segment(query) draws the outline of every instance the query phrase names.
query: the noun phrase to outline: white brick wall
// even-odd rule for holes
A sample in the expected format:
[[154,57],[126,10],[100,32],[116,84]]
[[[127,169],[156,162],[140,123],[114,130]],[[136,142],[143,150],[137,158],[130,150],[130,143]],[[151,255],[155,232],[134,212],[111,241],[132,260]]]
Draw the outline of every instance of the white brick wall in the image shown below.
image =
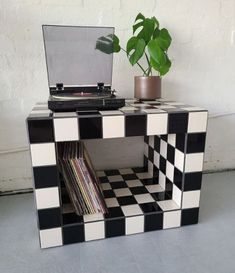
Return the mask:
[[[173,38],[173,44],[169,53],[173,61],[172,71],[163,80],[163,93],[165,97],[176,99],[208,108],[212,113],[234,112],[235,108],[235,97],[234,93],[235,79],[234,75],[235,59],[235,0],[156,0],[130,0],[126,1],[122,0],[49,0],[0,0],[0,147],[0,151],[19,147],[25,147],[27,143],[25,124],[25,118],[33,104],[37,101],[47,100],[48,93],[41,28],[42,24],[100,25],[116,26],[116,33],[120,36],[122,41],[126,41],[131,33],[131,25],[135,16],[140,11],[147,16],[155,15],[160,21],[162,25],[168,28]],[[233,144],[235,123],[233,116],[212,119],[209,126],[205,169],[229,168],[235,167],[235,149]],[[26,188],[30,186],[29,178],[31,177],[28,152],[6,155],[0,153],[0,190]],[[133,96],[133,76],[140,73],[137,67],[131,68],[125,56],[120,54],[115,57],[114,67],[113,86],[122,96],[129,97]]]

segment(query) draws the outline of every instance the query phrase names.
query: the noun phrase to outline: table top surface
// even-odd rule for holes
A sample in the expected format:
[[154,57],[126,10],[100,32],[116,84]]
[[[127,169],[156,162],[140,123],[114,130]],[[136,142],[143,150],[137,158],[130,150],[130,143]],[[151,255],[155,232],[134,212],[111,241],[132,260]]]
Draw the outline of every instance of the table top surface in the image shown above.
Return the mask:
[[172,113],[198,112],[207,111],[206,109],[186,104],[182,102],[172,101],[174,100],[161,99],[146,101],[139,102],[138,100],[134,99],[126,99],[126,105],[118,110],[104,110],[100,111],[96,110],[72,112],[52,112],[48,107],[47,102],[40,102],[36,103],[28,117],[30,119],[60,118],[73,117],[77,117],[81,118],[86,117],[86,118],[91,117],[103,116],[130,115],[140,115],[155,114]]

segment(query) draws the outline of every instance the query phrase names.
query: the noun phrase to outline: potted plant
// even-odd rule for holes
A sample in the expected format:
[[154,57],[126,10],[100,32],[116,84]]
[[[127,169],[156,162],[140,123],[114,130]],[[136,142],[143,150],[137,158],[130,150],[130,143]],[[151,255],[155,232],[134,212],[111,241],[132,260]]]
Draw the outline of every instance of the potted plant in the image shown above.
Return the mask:
[[[125,49],[120,46],[118,37],[114,34],[110,34],[105,37],[103,36],[98,39],[95,48],[107,54],[116,53],[122,50],[125,52],[131,65],[138,65],[142,72],[142,76],[135,76],[134,83],[134,97],[140,100],[149,100],[156,99],[161,97],[161,79],[169,70],[171,66],[171,62],[167,54],[167,52],[172,40],[170,34],[166,28],[161,29],[158,21],[155,17],[147,18],[139,12],[136,18],[133,27],[133,35],[127,42]],[[145,66],[140,62],[142,58],[146,58]],[[157,75],[153,74],[157,71]]]

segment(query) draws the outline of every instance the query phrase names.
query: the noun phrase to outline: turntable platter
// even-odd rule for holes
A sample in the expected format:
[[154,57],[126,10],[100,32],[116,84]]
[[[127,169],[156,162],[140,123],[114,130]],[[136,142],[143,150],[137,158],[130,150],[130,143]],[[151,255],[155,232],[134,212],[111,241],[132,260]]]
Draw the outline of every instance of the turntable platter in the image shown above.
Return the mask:
[[60,100],[74,100],[91,99],[103,99],[111,97],[111,94],[109,93],[92,93],[82,92],[79,92],[75,93],[69,93],[57,95],[52,95],[52,98]]

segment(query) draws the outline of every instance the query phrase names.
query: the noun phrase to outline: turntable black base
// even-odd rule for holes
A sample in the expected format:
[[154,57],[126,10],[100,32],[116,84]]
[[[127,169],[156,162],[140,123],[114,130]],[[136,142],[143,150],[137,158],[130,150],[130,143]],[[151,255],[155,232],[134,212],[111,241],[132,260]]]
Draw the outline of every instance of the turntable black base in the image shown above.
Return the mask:
[[115,110],[125,106],[125,99],[116,97],[88,99],[84,98],[79,100],[63,100],[50,96],[48,102],[48,108],[53,111],[56,112],[78,111],[85,110],[104,110],[106,109]]

